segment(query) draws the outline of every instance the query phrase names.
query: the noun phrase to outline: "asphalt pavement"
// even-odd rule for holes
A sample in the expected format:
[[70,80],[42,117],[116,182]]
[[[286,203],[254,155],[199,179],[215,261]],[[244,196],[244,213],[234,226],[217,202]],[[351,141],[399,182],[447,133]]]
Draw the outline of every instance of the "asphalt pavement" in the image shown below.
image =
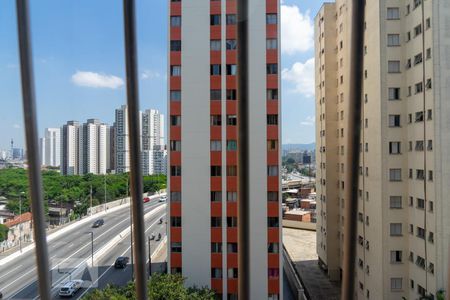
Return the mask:
[[[52,283],[52,298],[58,299],[59,286],[68,280],[80,277],[86,280],[83,288],[75,296],[76,300],[91,288],[101,288],[108,284],[125,285],[131,278],[131,261],[125,269],[113,269],[114,261],[119,256],[126,256],[131,257],[130,250],[130,234],[124,234],[122,239],[96,261],[94,259],[94,268],[90,266],[92,251],[91,232],[93,232],[94,244],[94,254],[119,234],[123,233],[130,225],[130,208],[125,208],[100,216],[105,221],[104,225],[98,228],[92,228],[92,223],[83,224],[52,240],[48,244]],[[31,251],[1,266],[0,273],[0,290],[3,294],[3,299],[38,299],[37,275],[34,251]],[[161,209],[148,217],[145,222],[146,228],[146,235],[161,233],[162,241],[166,233],[166,226],[165,209]],[[144,205],[144,212],[147,213],[166,204],[155,199]],[[151,241],[152,253],[158,246],[157,241]],[[82,270],[78,276],[74,270]],[[163,223],[159,224],[160,217],[164,219]]]

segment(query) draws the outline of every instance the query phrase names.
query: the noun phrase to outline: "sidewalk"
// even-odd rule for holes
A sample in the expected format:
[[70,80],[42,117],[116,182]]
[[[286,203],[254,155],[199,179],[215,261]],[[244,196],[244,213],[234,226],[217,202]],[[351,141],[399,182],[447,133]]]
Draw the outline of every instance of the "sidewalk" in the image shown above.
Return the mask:
[[336,300],[340,299],[340,284],[330,281],[324,271],[319,268],[318,263],[318,257],[316,253],[316,232],[312,231],[287,228],[283,228],[283,243],[289,255],[292,259],[305,289],[311,300]]

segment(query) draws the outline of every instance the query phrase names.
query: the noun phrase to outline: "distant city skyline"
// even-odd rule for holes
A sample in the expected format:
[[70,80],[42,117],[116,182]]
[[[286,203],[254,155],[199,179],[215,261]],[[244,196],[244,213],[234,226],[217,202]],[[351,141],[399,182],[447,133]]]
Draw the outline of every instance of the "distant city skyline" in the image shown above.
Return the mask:
[[[82,0],[64,4],[55,0],[41,0],[39,4],[31,3],[32,30],[39,133],[70,120],[82,120],[97,118],[109,124],[113,122],[115,109],[126,102],[124,79],[124,67],[122,14],[120,2],[111,3],[105,0],[93,1]],[[323,1],[284,0],[281,6],[282,48],[282,117],[283,143],[309,143],[314,141],[314,85],[313,16],[319,9]],[[166,114],[167,28],[158,24],[167,24],[167,6],[165,1],[137,1],[137,15],[139,56],[140,94],[141,108],[152,107]],[[3,40],[0,56],[0,104],[2,108],[0,115],[0,149],[8,149],[10,138],[14,139],[16,147],[25,148],[23,118],[22,114],[18,60],[15,6],[13,1],[0,1],[0,34]]]

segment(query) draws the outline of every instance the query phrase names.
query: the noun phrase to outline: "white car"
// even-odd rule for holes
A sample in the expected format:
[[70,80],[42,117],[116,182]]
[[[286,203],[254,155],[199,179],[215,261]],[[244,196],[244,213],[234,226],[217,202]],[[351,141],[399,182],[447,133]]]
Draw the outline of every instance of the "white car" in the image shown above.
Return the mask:
[[60,288],[59,292],[59,296],[64,297],[73,297],[76,293],[81,287],[83,283],[83,280],[72,280],[63,284]]
[[166,196],[162,196],[159,198],[159,202],[166,202],[167,198]]

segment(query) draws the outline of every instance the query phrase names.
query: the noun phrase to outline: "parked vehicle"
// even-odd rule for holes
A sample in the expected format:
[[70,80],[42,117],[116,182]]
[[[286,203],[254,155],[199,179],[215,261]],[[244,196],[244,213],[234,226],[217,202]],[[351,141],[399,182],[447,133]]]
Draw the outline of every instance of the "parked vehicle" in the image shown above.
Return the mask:
[[59,291],[59,296],[64,297],[73,297],[76,293],[81,287],[83,282],[82,280],[72,280],[67,282],[62,285]]
[[161,233],[158,233],[158,237],[157,237],[156,241],[160,241],[161,239]]
[[129,261],[129,258],[127,257],[118,257],[115,262],[114,266],[116,269],[121,268],[125,268],[127,265]]
[[99,219],[95,221],[92,226],[93,228],[97,228],[103,225],[104,225],[104,221],[103,219]]

